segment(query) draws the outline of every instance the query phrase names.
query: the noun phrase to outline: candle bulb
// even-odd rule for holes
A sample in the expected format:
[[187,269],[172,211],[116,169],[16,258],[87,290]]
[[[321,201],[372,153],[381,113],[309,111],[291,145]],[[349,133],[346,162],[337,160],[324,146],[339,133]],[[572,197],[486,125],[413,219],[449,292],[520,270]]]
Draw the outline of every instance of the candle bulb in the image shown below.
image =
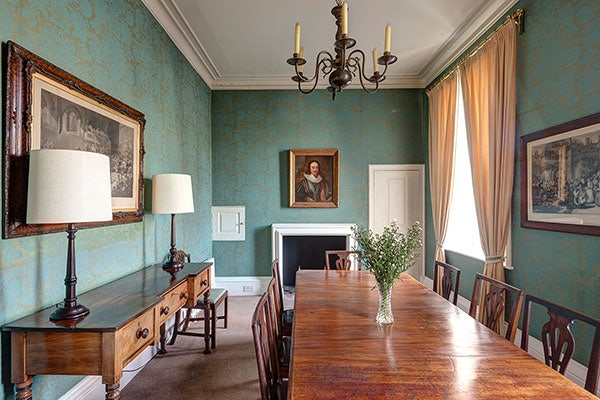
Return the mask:
[[300,25],[298,21],[295,26],[295,33],[294,50],[294,54],[298,54],[300,49]]
[[[304,57],[304,48],[302,47],[300,48],[299,57],[303,59]],[[298,73],[302,73],[303,71],[303,65],[298,65]]]
[[388,54],[391,50],[391,26],[389,23],[386,25],[385,32],[385,41],[384,52],[388,52]]
[[348,33],[348,17],[347,4],[345,1],[342,5],[342,35],[347,35]]
[[378,51],[374,48],[372,52],[373,64],[373,69],[374,73],[377,72],[379,72],[379,69],[377,61],[378,56],[377,52]]

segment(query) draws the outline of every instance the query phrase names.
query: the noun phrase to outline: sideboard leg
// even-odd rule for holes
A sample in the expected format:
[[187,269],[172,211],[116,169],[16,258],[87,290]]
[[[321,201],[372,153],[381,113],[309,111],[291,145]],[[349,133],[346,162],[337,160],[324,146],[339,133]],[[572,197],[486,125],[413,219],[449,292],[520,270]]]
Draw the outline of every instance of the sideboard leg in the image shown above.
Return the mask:
[[16,389],[15,398],[17,400],[31,400],[33,396],[32,387],[32,379],[29,375],[26,380],[24,382],[18,383],[16,385],[15,391]]
[[158,354],[162,355],[167,353],[166,346],[166,324],[162,324],[160,327],[160,333],[159,348],[157,352]]
[[107,384],[105,385],[106,389],[105,399],[108,400],[116,400],[120,399],[120,395],[121,393],[119,389],[120,387],[120,383],[115,383],[117,384]]

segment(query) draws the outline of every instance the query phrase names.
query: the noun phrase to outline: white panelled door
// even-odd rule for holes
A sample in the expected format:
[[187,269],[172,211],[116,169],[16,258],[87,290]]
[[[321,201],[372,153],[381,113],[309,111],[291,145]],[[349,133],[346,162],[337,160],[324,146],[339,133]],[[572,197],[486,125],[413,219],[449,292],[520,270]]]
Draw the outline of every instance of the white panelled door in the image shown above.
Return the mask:
[[[425,215],[424,208],[425,190],[424,165],[406,164],[408,165],[369,165],[369,228],[376,232],[380,231],[395,218],[406,233],[407,228],[415,222],[419,221],[423,230],[423,244],[425,236]],[[407,272],[420,281],[424,274],[424,246],[421,250],[421,255],[413,267]]]

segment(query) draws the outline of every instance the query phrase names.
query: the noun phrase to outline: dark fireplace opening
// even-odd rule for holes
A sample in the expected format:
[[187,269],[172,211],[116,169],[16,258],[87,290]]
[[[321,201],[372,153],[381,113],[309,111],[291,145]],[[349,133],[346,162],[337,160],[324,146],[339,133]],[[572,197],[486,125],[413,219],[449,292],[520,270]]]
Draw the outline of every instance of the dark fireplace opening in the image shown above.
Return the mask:
[[283,236],[283,264],[283,286],[295,286],[295,282],[296,272],[299,268],[304,269],[325,269],[325,251],[330,250],[345,250],[346,246],[347,236]]

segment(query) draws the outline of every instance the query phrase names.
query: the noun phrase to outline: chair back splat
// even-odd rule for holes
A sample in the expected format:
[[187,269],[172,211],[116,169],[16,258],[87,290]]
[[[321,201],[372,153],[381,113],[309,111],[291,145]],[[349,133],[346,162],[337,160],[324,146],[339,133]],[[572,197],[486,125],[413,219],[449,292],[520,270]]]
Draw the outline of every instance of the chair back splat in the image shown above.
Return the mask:
[[[433,287],[435,291],[447,300],[450,301],[451,294],[453,293],[452,303],[457,306],[459,284],[460,280],[460,269],[446,263],[435,260],[433,280]],[[438,278],[441,274],[441,280]]]
[[352,258],[355,258],[356,262],[356,269],[361,271],[362,267],[361,258],[362,252],[355,250],[329,250],[325,252],[326,264],[326,268],[327,270],[331,269],[331,261],[333,257],[337,257],[334,262],[335,269],[340,270],[348,270],[352,269]]
[[275,259],[272,264],[272,275],[275,280],[275,287],[276,289],[274,294],[276,311],[280,322],[278,323],[281,329],[282,336],[291,336],[293,323],[294,313],[293,309],[284,309],[283,295],[283,287],[280,270],[279,269],[278,259]]
[[594,318],[532,295],[527,294],[525,297],[523,327],[521,341],[521,348],[527,351],[530,331],[531,311],[532,303],[544,307],[550,319],[542,326],[541,333],[544,354],[545,364],[551,367],[564,375],[573,354],[576,342],[570,328],[576,320],[595,328],[595,332],[588,365],[588,370],[585,383],[585,389],[592,393],[597,395],[600,364],[600,320]]
[[489,328],[496,331],[504,322],[503,317],[508,299],[509,292],[512,298],[511,305],[511,312],[507,321],[508,325],[506,330],[505,337],[509,341],[514,342],[524,295],[524,291],[518,288],[479,273],[476,273],[469,313],[472,317],[477,318],[479,308],[479,320]]

